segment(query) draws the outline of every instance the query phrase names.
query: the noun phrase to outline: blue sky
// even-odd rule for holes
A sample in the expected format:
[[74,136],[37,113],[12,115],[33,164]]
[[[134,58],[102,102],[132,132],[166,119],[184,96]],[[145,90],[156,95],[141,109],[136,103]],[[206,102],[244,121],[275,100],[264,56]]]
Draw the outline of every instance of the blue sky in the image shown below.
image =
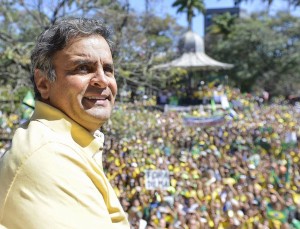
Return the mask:
[[[173,15],[177,20],[179,24],[183,26],[187,26],[186,15],[184,14],[176,14],[176,9],[170,6],[176,0],[152,0],[150,4],[150,8],[155,9],[156,14],[164,15],[169,14]],[[261,0],[249,0],[247,4],[243,3],[241,6],[241,8],[250,13],[252,12],[259,11],[266,9],[267,4],[262,2]],[[204,0],[206,8],[214,8],[229,7],[233,7],[233,0]],[[197,33],[202,37],[204,33],[203,28],[203,15],[199,14],[193,19],[193,31]],[[275,0],[271,8],[271,13],[276,11],[280,9],[280,10],[284,10],[288,9],[287,5],[284,0]],[[139,12],[143,12],[145,10],[144,5],[145,0],[130,0],[131,7]]]

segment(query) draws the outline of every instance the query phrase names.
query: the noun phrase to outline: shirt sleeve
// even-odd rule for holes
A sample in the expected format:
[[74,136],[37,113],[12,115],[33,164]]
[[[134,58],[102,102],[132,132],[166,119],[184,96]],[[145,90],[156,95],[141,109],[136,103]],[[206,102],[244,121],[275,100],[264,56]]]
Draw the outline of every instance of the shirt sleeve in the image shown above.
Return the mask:
[[[30,156],[20,167],[8,193],[6,200],[4,214],[2,220],[2,224],[8,228],[47,229],[57,228],[55,229],[65,228],[79,229],[86,228],[114,228],[103,195],[108,189],[103,178],[104,174],[97,173],[96,176],[92,165],[82,156],[66,145],[52,143],[45,145]],[[94,182],[93,178],[98,181],[96,186]]]

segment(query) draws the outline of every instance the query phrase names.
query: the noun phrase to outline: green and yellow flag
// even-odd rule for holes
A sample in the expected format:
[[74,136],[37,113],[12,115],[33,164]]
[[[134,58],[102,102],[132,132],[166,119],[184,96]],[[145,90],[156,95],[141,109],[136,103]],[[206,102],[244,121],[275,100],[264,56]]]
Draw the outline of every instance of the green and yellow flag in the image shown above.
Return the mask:
[[278,210],[273,209],[271,205],[270,207],[270,203],[267,207],[267,215],[268,219],[273,220],[277,220],[283,223],[285,223],[287,221],[288,213],[288,209]]
[[211,99],[211,108],[212,112],[215,112],[216,110],[216,105],[214,99]]
[[22,107],[21,105],[22,113],[22,119],[27,120],[32,116],[34,110],[35,104],[35,102],[34,97],[31,91],[28,91],[25,96],[22,102]]
[[33,109],[34,109],[35,105],[35,102],[34,97],[31,91],[27,91],[27,92],[22,102],[24,105],[28,106]]

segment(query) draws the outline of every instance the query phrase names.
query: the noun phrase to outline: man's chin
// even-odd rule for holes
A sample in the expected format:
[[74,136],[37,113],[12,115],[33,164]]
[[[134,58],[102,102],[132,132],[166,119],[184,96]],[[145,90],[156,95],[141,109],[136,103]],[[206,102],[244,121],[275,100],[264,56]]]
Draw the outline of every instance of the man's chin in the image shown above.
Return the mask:
[[98,120],[102,123],[105,122],[110,119],[111,115],[111,111],[100,111],[102,112],[98,112],[94,113],[94,112],[90,114],[94,118]]

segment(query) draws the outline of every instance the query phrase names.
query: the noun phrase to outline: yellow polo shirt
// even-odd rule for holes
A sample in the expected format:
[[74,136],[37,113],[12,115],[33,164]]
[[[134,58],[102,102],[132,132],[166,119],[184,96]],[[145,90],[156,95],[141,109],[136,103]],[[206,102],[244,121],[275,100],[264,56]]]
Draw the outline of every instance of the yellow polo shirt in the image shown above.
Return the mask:
[[12,142],[12,147],[0,160],[0,228],[16,229],[20,228],[33,229],[57,229],[64,228],[73,229],[115,228],[120,229],[129,227],[129,223],[117,197],[102,169],[102,151],[104,138],[101,132],[95,137],[60,111],[44,103],[37,101],[35,111],[29,123],[17,129]]

